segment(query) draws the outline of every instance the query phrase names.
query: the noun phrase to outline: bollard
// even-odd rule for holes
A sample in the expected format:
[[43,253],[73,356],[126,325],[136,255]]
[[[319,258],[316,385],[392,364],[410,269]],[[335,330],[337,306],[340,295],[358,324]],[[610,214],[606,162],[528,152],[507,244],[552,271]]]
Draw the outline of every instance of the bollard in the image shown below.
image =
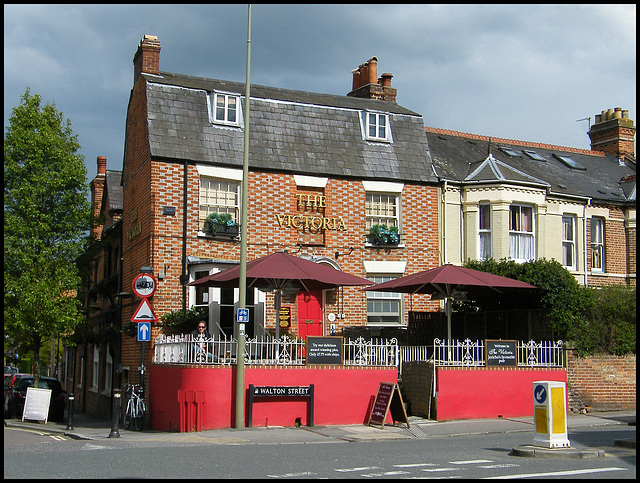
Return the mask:
[[66,430],[73,430],[73,405],[74,398],[73,394],[70,393],[68,397],[68,405],[67,412],[68,414]]
[[111,438],[120,438],[119,431],[119,419],[120,399],[121,395],[119,389],[114,389],[113,400],[113,405],[112,426],[111,431],[108,437]]

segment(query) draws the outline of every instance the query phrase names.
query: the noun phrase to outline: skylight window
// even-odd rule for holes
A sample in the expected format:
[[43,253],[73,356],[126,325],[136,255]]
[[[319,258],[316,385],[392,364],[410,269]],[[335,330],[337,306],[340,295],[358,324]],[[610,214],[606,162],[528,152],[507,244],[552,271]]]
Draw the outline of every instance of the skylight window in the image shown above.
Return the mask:
[[570,157],[569,156],[556,154],[555,153],[552,155],[563,163],[568,167],[572,169],[581,170],[586,170],[586,168],[581,165]]
[[523,150],[524,153],[530,158],[537,161],[546,161],[546,159],[536,152],[531,150]]
[[504,146],[501,146],[498,148],[506,154],[512,157],[520,157],[520,154],[512,149],[508,147]]

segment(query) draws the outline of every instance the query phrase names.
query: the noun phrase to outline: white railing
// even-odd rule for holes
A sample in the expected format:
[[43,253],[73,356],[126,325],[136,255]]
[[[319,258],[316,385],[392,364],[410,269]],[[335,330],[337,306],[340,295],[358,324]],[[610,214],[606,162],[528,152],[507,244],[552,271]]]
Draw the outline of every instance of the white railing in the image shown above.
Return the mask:
[[[446,340],[434,339],[434,358],[436,366],[486,366],[484,340],[471,341],[469,338],[463,341],[455,340]],[[537,342],[532,340],[527,342],[523,341],[517,341],[517,367],[565,367],[563,341],[545,341]]]
[[[236,364],[237,339],[213,338],[203,341],[195,340],[191,334],[168,336],[161,335],[155,339],[154,354],[154,363],[159,364],[206,364],[229,365]],[[244,364],[256,365],[275,365],[298,366],[305,365],[305,341],[297,339],[292,339],[285,335],[278,339],[268,337],[245,339]],[[349,366],[380,366],[397,367],[400,361],[398,344],[396,339],[380,341],[368,341],[362,338],[354,340],[345,339],[343,347],[344,352],[343,364]]]
[[392,366],[397,367],[399,363],[399,347],[396,338],[381,340],[374,339],[372,340],[367,340],[361,337],[354,340],[348,339],[344,340],[344,365],[355,366]]

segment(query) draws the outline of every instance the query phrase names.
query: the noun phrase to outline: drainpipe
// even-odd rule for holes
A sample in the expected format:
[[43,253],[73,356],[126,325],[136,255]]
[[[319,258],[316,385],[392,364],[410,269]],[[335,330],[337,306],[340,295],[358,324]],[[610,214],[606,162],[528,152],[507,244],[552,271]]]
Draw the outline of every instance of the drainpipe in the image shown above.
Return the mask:
[[188,276],[186,264],[187,256],[187,224],[188,202],[187,198],[188,180],[188,163],[186,159],[184,160],[183,189],[183,232],[182,255],[181,281],[182,291],[182,310],[186,311],[187,286],[188,280]]
[[583,239],[584,247],[583,251],[584,255],[584,284],[586,288],[588,285],[588,267],[587,262],[588,264],[587,249],[587,209],[591,204],[591,198],[588,198],[587,203],[583,209]]

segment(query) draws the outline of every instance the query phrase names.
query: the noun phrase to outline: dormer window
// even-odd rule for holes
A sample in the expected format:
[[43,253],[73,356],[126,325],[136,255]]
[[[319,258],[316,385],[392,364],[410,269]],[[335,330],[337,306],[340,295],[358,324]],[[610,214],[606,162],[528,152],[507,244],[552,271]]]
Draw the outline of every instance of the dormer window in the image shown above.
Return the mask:
[[213,122],[232,125],[239,125],[240,115],[239,117],[240,100],[239,96],[232,94],[214,92],[212,96],[212,113],[211,118]]
[[373,141],[392,142],[391,133],[389,122],[389,114],[384,113],[368,111],[364,113],[364,124],[363,122],[364,138],[367,140]]

